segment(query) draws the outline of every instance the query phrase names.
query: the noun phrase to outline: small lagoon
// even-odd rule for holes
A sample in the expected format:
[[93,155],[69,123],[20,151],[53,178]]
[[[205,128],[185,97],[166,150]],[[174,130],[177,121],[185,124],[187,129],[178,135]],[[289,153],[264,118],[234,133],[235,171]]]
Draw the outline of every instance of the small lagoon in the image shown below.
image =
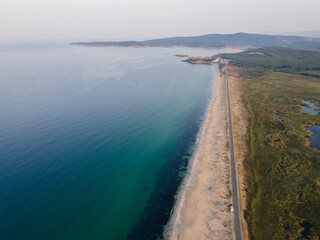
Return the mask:
[[317,148],[315,149],[320,150],[320,125],[315,125],[311,127],[307,127],[306,130],[308,130],[314,134],[309,138],[308,139],[310,143],[310,147],[313,148]]
[[[301,114],[307,113],[311,115],[317,115],[319,113],[319,109],[317,105],[316,104],[309,101],[302,100],[303,105],[301,105],[302,109],[300,113]],[[306,105],[308,106],[303,106]]]

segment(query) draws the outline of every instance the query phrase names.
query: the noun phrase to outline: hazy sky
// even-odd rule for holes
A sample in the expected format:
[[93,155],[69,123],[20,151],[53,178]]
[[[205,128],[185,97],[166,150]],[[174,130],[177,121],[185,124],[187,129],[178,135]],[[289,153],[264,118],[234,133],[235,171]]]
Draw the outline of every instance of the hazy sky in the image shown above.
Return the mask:
[[208,0],[0,0],[0,40],[65,40],[142,39],[175,36],[197,35],[211,33],[255,32],[260,33],[270,31],[279,32],[309,30],[320,29],[320,0]]

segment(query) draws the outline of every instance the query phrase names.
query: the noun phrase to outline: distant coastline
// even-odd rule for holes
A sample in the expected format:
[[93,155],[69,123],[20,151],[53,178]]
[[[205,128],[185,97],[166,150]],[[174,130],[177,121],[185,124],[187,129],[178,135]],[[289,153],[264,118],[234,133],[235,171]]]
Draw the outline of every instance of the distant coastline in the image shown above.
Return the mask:
[[273,46],[290,47],[320,50],[320,38],[313,38],[294,36],[269,35],[240,33],[236,33],[234,34],[209,34],[200,36],[184,37],[177,37],[157,39],[142,41],[123,41],[79,42],[70,43],[74,45],[96,47],[130,47],[134,48],[147,47],[191,47],[214,48],[237,48],[244,49],[260,47],[269,47]]

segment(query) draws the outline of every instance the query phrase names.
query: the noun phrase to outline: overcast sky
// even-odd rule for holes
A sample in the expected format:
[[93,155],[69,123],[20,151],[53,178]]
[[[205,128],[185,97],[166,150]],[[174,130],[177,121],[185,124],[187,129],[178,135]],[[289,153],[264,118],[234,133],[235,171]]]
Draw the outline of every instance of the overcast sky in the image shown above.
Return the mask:
[[87,40],[144,39],[175,36],[186,36],[213,33],[228,33],[243,32],[260,33],[272,31],[279,32],[310,30],[320,29],[320,0],[208,0],[0,0],[0,40],[75,40]]

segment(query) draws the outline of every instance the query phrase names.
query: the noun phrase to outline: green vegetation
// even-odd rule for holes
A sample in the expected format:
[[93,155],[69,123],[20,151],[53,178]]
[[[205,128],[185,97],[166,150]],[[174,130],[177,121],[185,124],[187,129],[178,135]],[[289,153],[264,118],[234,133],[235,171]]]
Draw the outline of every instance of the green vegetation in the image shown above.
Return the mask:
[[281,47],[267,47],[243,52],[236,54],[223,54],[219,56],[226,58],[232,58],[232,65],[249,68],[251,68],[251,74],[255,73],[258,75],[267,71],[277,71],[282,72],[299,74],[309,76],[320,77],[320,51],[303,50]]
[[[320,61],[312,62],[320,56],[320,52],[311,52],[301,51],[300,57],[296,50],[274,48],[272,49],[259,49],[254,51],[266,54],[262,55],[244,53],[229,55],[235,65],[241,65],[245,79],[245,92],[244,99],[251,115],[251,119],[247,137],[249,146],[248,158],[246,163],[248,186],[247,190],[248,200],[246,215],[251,239],[320,239],[320,152],[308,147],[308,142],[306,138],[309,134],[304,127],[320,123],[320,115],[300,115],[302,100],[309,100],[320,105],[320,79],[294,74],[294,70],[299,74],[306,69],[316,69],[320,67]],[[285,71],[291,73],[275,72],[277,71]],[[287,64],[286,68],[280,67]]]

